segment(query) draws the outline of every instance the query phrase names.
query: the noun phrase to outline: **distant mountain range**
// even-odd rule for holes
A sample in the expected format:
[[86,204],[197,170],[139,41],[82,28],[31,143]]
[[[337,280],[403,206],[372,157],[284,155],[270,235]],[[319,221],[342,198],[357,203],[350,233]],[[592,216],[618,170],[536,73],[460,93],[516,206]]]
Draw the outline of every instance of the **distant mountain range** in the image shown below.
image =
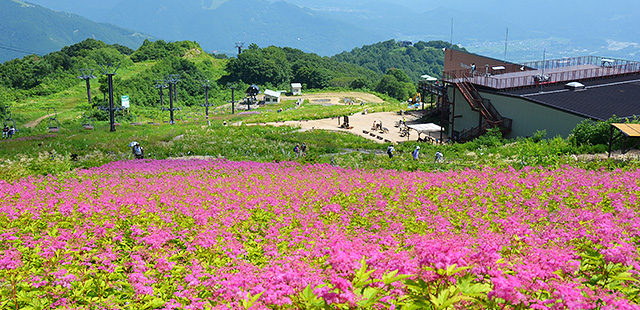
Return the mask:
[[79,14],[94,20],[146,33],[165,40],[195,40],[207,51],[235,55],[235,42],[255,43],[263,47],[271,45],[292,47],[326,56],[337,54],[358,47],[391,39],[417,41],[443,40],[466,47],[469,51],[501,59],[505,56],[505,42],[507,60],[517,62],[540,60],[544,50],[549,58],[593,55],[640,60],[640,1],[628,1],[606,4],[600,1],[586,0],[579,2],[544,0],[533,2],[498,0],[461,0],[449,2],[417,0],[321,0],[122,0],[114,1],[92,0],[28,0],[53,9]]
[[117,43],[132,48],[137,48],[144,40],[153,37],[107,24],[99,24],[77,15],[66,13],[56,12],[43,7],[15,0],[0,0],[0,62],[30,54],[45,54],[89,38],[94,38],[109,44]]

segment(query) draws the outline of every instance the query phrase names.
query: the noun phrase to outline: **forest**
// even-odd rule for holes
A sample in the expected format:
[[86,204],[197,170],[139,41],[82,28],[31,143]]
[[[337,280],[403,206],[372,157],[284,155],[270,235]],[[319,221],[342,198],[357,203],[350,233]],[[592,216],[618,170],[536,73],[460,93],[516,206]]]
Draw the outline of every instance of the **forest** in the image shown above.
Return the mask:
[[[205,53],[198,43],[189,41],[170,42],[146,40],[136,51],[118,44],[111,45],[93,39],[89,39],[43,56],[30,55],[0,64],[0,105],[6,105],[35,96],[45,96],[57,93],[77,84],[79,69],[93,69],[99,81],[99,92],[92,92],[93,105],[104,105],[108,88],[106,78],[99,65],[117,64],[122,72],[128,70],[130,74],[115,74],[114,84],[118,94],[128,94],[139,106],[155,106],[158,101],[157,81],[169,74],[180,74],[178,96],[184,105],[191,106],[200,102],[205,96],[201,81],[208,80],[212,82],[210,90],[211,94],[227,94],[229,85],[236,84],[239,89],[254,84],[271,89],[288,90],[291,82],[302,83],[304,89],[357,89],[377,92],[399,100],[405,100],[416,92],[416,76],[421,72],[439,76],[443,54],[439,48],[444,42],[417,43],[404,49],[403,54],[417,56],[405,57],[391,65],[395,58],[386,59],[386,55],[399,54],[397,42],[389,41],[355,50],[349,55],[343,54],[332,57],[324,57],[292,48],[271,46],[262,48],[253,43],[236,57]],[[367,57],[375,61],[363,61]],[[421,62],[411,64],[413,60]]]
[[371,70],[378,73],[383,74],[392,68],[400,69],[405,73],[415,82],[419,81],[421,76],[427,74],[436,77],[441,77],[444,67],[444,49],[449,48],[466,52],[466,49],[453,45],[448,42],[440,41],[432,41],[426,42],[420,41],[415,43],[407,42],[400,42],[393,40],[389,40],[370,45],[366,45],[361,48],[356,48],[349,52],[343,52],[332,57],[332,59],[342,62],[354,64]]

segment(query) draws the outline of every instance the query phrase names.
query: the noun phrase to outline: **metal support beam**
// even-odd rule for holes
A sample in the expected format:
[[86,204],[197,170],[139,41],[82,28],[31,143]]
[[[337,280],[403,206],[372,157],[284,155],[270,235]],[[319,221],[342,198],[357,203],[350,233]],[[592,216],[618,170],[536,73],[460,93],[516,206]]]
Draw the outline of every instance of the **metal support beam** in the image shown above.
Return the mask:
[[109,104],[110,128],[110,132],[116,132],[115,125],[115,111],[113,99],[113,77],[116,73],[119,68],[120,64],[115,67],[111,64],[105,64],[107,65],[100,64],[103,73],[107,76],[108,80],[109,96]]

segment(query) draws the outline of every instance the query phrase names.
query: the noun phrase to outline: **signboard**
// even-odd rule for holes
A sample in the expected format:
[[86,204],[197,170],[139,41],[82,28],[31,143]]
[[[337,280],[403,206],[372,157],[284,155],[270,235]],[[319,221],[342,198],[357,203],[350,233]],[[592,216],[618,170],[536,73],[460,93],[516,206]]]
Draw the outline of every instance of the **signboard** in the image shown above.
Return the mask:
[[130,108],[129,98],[128,94],[127,96],[121,96],[122,108],[128,108],[126,109]]

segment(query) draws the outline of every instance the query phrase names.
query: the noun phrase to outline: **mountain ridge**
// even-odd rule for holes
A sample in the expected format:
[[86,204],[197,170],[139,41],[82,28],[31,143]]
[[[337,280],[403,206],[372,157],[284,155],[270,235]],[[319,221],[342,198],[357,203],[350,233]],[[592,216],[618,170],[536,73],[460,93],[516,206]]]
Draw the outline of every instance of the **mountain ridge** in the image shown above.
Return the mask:
[[75,14],[54,11],[37,5],[15,0],[0,0],[0,20],[3,20],[0,31],[0,62],[24,56],[26,54],[44,54],[58,50],[65,46],[80,42],[88,38],[95,38],[110,44],[116,43],[133,48],[140,46],[144,40],[152,37],[138,32],[118,27],[114,25],[93,22],[86,18]]

